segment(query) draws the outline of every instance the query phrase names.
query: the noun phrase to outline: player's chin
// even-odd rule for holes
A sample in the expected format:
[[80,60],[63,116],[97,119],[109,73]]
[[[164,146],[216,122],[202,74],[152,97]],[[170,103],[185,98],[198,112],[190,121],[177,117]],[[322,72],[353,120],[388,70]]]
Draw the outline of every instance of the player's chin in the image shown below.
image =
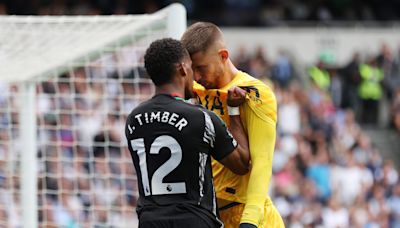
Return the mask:
[[216,86],[212,85],[214,84],[208,83],[203,83],[202,86],[206,89],[216,89]]
[[197,80],[196,82],[203,86],[205,89],[211,89],[210,86],[211,88],[211,84],[205,81],[201,80]]

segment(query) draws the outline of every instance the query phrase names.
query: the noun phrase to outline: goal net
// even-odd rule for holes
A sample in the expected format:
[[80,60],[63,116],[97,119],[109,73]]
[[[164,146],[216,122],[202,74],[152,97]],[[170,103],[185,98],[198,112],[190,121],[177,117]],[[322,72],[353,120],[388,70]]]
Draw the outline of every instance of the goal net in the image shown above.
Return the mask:
[[101,16],[0,16],[0,227],[66,227],[70,228],[91,227],[137,227],[135,208],[138,195],[136,177],[124,136],[124,125],[127,115],[137,104],[150,97],[154,91],[151,81],[146,75],[143,65],[143,55],[149,44],[157,38],[172,37],[178,39],[186,28],[186,12],[181,4],[173,4],[157,13],[146,15]]

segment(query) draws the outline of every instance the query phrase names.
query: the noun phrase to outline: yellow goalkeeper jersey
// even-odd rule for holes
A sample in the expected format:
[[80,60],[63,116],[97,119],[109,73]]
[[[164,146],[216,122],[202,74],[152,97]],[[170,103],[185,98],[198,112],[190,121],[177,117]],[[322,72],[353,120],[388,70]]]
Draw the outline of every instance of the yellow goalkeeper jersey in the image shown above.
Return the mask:
[[234,86],[239,86],[247,91],[246,102],[240,106],[240,114],[243,125],[248,137],[251,160],[251,171],[243,176],[237,175],[213,159],[212,165],[217,198],[227,202],[237,202],[246,204],[242,217],[241,222],[246,222],[258,225],[264,214],[264,205],[272,202],[268,196],[268,188],[272,172],[272,161],[276,135],[277,105],[275,96],[271,88],[260,81],[243,72],[239,71],[232,81],[224,87],[220,89],[213,89],[207,90],[199,84],[195,83],[194,88],[198,100],[203,106],[217,114],[229,125],[229,118],[226,101],[228,89]]

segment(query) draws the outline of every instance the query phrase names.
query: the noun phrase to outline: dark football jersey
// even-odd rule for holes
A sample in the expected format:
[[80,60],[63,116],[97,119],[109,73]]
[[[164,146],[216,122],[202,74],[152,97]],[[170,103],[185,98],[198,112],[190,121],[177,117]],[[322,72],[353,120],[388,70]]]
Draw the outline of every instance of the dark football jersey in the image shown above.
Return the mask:
[[195,210],[206,211],[216,216],[216,202],[213,184],[210,155],[219,161],[234,150],[237,144],[220,118],[213,113],[199,106],[190,104],[167,94],[159,94],[135,108],[127,118],[125,133],[128,141],[128,145],[137,174],[139,191],[138,208],[139,216],[141,211],[147,208],[161,207],[175,204],[186,205],[189,211]]

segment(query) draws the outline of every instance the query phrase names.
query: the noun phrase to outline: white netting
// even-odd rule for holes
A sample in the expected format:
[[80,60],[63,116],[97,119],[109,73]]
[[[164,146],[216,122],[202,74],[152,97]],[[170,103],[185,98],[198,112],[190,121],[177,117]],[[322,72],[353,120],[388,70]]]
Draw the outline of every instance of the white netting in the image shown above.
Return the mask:
[[88,17],[32,18],[12,19],[16,23],[6,24],[10,18],[0,18],[0,78],[0,129],[0,227],[20,227],[24,225],[21,213],[21,206],[20,158],[24,150],[24,143],[20,138],[19,130],[24,127],[19,124],[20,106],[22,97],[19,82],[28,80],[36,85],[36,95],[38,187],[38,205],[39,227],[137,227],[135,205],[138,193],[134,169],[124,136],[124,123],[129,112],[139,103],[153,95],[154,89],[143,68],[143,55],[150,42],[156,39],[171,35],[166,26],[167,20],[159,15],[141,17],[137,16],[105,17]]
[[166,24],[156,23],[154,22],[166,19],[159,15],[132,16],[113,16],[109,17],[101,16],[85,16],[75,17],[71,16],[53,17],[22,17],[0,16],[0,73],[2,80],[15,81],[27,80],[33,76],[51,74],[56,70],[66,69],[66,62],[81,62],[83,57],[92,59],[105,51],[112,51],[115,47],[126,43],[130,43],[135,39],[139,39],[154,29],[166,28]]

